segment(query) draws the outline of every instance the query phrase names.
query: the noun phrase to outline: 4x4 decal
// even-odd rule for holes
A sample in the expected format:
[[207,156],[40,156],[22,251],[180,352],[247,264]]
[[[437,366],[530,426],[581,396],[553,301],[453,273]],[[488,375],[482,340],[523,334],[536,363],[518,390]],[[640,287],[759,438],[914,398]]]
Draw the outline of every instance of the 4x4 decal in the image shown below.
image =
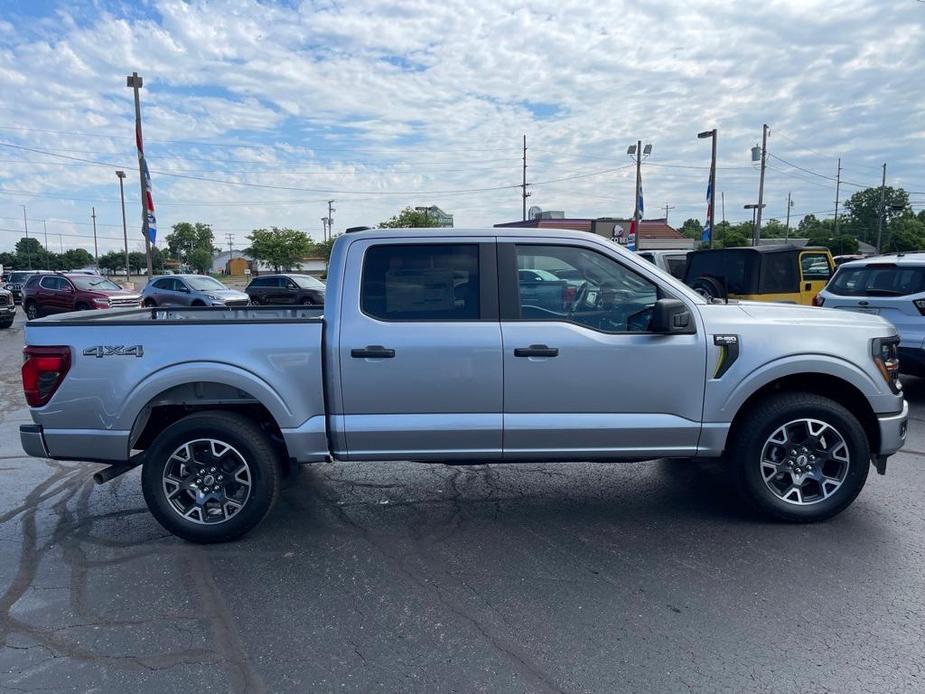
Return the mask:
[[85,348],[82,353],[85,356],[100,358],[107,356],[126,356],[143,357],[144,350],[142,345],[133,345],[129,346],[119,345],[114,346],[106,345],[100,345]]

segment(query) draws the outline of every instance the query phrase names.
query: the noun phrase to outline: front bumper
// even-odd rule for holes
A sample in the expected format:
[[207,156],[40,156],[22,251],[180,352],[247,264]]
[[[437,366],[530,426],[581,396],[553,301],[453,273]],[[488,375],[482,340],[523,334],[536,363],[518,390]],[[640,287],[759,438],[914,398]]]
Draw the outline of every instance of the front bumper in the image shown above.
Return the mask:
[[11,303],[6,305],[0,305],[0,319],[5,318],[9,318],[14,316],[16,311],[15,303]]
[[897,414],[878,416],[879,437],[880,443],[877,453],[880,456],[889,456],[898,451],[904,445],[906,436],[909,407],[907,402],[903,399],[903,410]]

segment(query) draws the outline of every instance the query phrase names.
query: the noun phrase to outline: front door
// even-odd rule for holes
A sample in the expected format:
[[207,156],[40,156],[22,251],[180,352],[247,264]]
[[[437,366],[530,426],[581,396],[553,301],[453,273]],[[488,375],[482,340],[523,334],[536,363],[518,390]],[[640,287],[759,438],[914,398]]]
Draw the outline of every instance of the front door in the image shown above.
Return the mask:
[[830,257],[828,253],[817,251],[802,251],[800,255],[801,278],[800,293],[800,303],[806,305],[812,305],[813,298],[826,286],[832,274],[833,270]]
[[494,237],[420,238],[411,243],[385,238],[359,241],[350,246],[343,278],[353,278],[345,283],[340,316],[339,366],[340,370],[342,424],[349,459],[477,460],[501,458],[502,362],[500,326],[497,317],[496,265]]
[[[696,334],[657,335],[648,331],[652,308],[657,298],[678,298],[645,274],[634,270],[617,254],[582,246],[525,241],[498,245],[504,366],[504,459],[578,459],[579,460],[694,455],[697,449],[701,427],[706,358],[705,337],[699,328]],[[517,269],[540,269],[549,284],[548,291],[523,290]]]

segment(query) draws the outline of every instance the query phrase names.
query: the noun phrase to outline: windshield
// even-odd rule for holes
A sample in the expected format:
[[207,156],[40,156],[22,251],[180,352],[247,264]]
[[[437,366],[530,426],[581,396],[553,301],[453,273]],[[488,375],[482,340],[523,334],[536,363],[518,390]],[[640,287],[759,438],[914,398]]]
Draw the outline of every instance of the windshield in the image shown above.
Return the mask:
[[324,290],[325,286],[323,282],[311,276],[303,275],[292,275],[290,277],[299,287]]
[[107,279],[101,277],[87,276],[72,276],[68,278],[78,289],[88,291],[119,291],[123,288]]
[[31,273],[25,272],[12,272],[9,277],[8,282],[13,283],[20,283],[24,282]]
[[227,290],[228,288],[216,279],[208,276],[189,276],[184,278],[185,281],[193,290],[204,291],[210,290],[215,291]]

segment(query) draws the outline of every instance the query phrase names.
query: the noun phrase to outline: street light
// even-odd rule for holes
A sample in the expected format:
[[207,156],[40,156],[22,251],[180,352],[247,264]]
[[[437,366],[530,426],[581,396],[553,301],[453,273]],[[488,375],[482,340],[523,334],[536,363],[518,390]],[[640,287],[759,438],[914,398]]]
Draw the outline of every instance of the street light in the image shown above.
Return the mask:
[[643,211],[640,207],[640,202],[642,189],[641,178],[641,161],[650,155],[653,148],[652,144],[642,144],[641,139],[634,145],[630,145],[627,150],[627,154],[633,158],[636,164],[636,182],[634,206],[633,223],[632,230],[635,235],[634,245],[637,250],[639,247],[639,242],[641,238],[640,229],[640,222]]
[[127,176],[123,170],[116,170],[115,173],[119,180],[121,206],[123,223],[124,241],[125,261],[126,279],[129,280],[130,275],[129,254],[127,238],[127,229],[125,207],[123,179]]
[[703,139],[710,138],[712,141],[712,150],[709,180],[709,197],[708,222],[710,231],[709,238],[709,247],[712,248],[715,229],[715,191],[716,187],[715,183],[717,150],[717,129],[715,129],[698,133],[698,138]]

